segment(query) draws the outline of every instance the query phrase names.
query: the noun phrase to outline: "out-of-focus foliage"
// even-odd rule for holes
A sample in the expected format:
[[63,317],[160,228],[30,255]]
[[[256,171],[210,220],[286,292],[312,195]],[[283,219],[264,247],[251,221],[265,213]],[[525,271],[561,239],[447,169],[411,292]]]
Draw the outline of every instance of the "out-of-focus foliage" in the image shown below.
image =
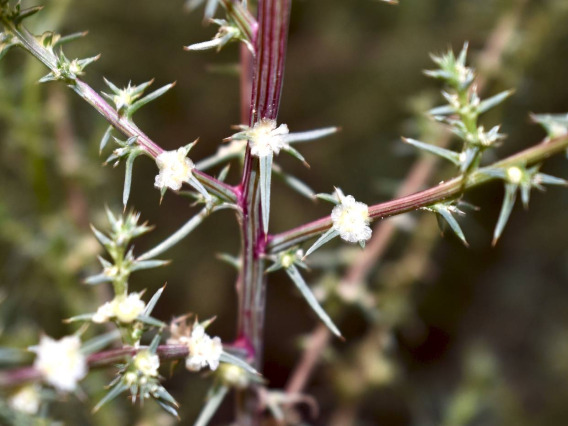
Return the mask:
[[[337,320],[347,343],[334,342],[306,390],[320,402],[320,415],[313,424],[389,424],[504,425],[566,424],[568,389],[568,267],[568,228],[565,217],[568,193],[551,187],[546,197],[535,194],[529,215],[516,208],[497,248],[489,248],[503,189],[497,185],[475,192],[468,200],[484,208],[461,222],[471,248],[467,249],[451,235],[440,241],[434,217],[410,214],[359,301]],[[431,65],[428,53],[460,48],[469,39],[472,61],[490,43],[499,43],[497,27],[511,21],[515,32],[497,61],[479,69],[489,94],[516,87],[516,95],[484,118],[487,128],[502,121],[507,138],[498,153],[505,155],[545,137],[540,129],[528,123],[527,111],[557,113],[568,111],[568,4],[563,0],[402,0],[397,8],[372,0],[294,1],[291,33],[280,120],[300,130],[335,124],[343,128],[338,136],[302,147],[311,169],[284,157],[281,162],[318,192],[329,190],[329,181],[367,201],[390,198],[416,157],[398,140],[399,135],[431,140],[441,129],[419,115],[440,102],[438,86],[420,73]],[[93,310],[109,297],[104,287],[83,287],[82,279],[97,271],[98,246],[87,224],[104,225],[104,205],[121,209],[123,171],[100,167],[99,143],[107,124],[61,85],[35,83],[46,72],[36,60],[14,49],[0,63],[0,289],[4,298],[0,306],[1,346],[24,348],[37,342],[40,331],[62,336],[71,330],[59,320]],[[155,78],[157,87],[176,80],[176,88],[137,113],[137,124],[168,150],[201,137],[191,154],[195,161],[216,151],[219,141],[231,134],[230,125],[239,124],[238,80],[229,72],[238,59],[236,50],[229,45],[220,53],[183,51],[183,46],[207,39],[216,29],[201,26],[202,14],[182,14],[184,1],[50,0],[41,16],[30,19],[33,30],[90,31],[89,36],[66,47],[70,57],[103,56],[87,70],[86,81],[104,91],[103,75],[121,87]],[[217,251],[237,253],[238,232],[227,212],[213,217],[168,255],[174,262],[166,268],[138,275],[131,284],[133,292],[147,288],[151,295],[167,280],[168,287],[153,315],[163,319],[193,310],[203,318],[219,316],[211,328],[226,341],[233,337],[235,312],[234,271],[211,256]],[[268,297],[265,374],[273,387],[283,387],[300,353],[301,338],[318,321],[289,283],[285,273],[271,274]],[[153,188],[155,166],[142,158],[134,172],[130,202],[157,230],[136,243],[140,254],[174,231],[191,215],[190,200],[166,195],[159,209],[160,193]],[[134,408],[120,397],[91,417],[89,412],[113,373],[96,372],[83,385],[92,399],[82,404],[55,404],[52,415],[73,424],[152,424],[174,423],[151,404]],[[275,182],[272,192],[273,207],[271,224],[277,232],[328,213],[325,203],[314,204]],[[195,418],[206,392],[206,382],[181,372],[164,385],[181,404],[181,419]],[[358,299],[337,289],[340,270],[310,277],[320,291],[336,291],[339,299]],[[544,172],[566,177],[566,160],[558,159],[547,164]],[[332,254],[323,249],[312,261],[324,263]],[[338,254],[348,260],[360,252],[342,249]],[[442,169],[430,184],[451,176]],[[233,416],[229,405],[218,421]]]

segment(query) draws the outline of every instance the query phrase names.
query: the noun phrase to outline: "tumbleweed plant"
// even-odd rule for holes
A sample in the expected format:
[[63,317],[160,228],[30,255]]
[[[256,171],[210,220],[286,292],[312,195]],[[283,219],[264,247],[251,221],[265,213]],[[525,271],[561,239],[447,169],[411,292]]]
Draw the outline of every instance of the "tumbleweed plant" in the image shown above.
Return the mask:
[[[568,117],[565,97],[546,114],[547,104],[524,108],[524,114],[541,133],[530,145],[504,155],[511,134],[518,136],[527,123],[511,122],[501,111],[516,95],[516,89],[495,83],[502,62],[520,50],[515,41],[522,29],[528,50],[547,46],[547,36],[530,27],[527,16],[566,15],[566,7],[552,1],[546,6],[519,0],[500,19],[485,40],[464,41],[430,55],[431,64],[423,73],[442,94],[414,96],[403,140],[397,140],[393,153],[386,145],[364,153],[369,164],[389,164],[373,156],[420,155],[399,186],[383,181],[373,196],[368,179],[348,180],[360,172],[358,164],[348,164],[363,141],[350,138],[340,169],[324,170],[331,141],[357,135],[350,123],[378,119],[356,96],[343,102],[337,126],[318,110],[297,124],[278,113],[288,94],[284,81],[293,0],[188,0],[186,10],[204,9],[205,31],[217,31],[209,40],[186,40],[185,54],[197,61],[205,51],[238,53],[238,64],[210,67],[217,74],[237,76],[238,93],[222,93],[205,115],[241,110],[231,127],[222,123],[183,135],[180,124],[169,133],[170,143],[155,139],[143,130],[154,106],[177,93],[175,82],[119,80],[108,69],[100,79],[88,73],[106,58],[81,46],[99,30],[93,27],[90,37],[70,19],[84,5],[63,0],[38,6],[0,0],[0,59],[0,109],[3,143],[20,152],[6,157],[0,213],[3,240],[23,257],[35,259],[52,290],[44,289],[45,305],[35,327],[28,324],[19,340],[13,318],[34,316],[29,307],[3,316],[0,418],[3,424],[47,424],[66,419],[65,405],[77,401],[91,410],[74,424],[132,424],[139,418],[158,424],[176,422],[217,425],[232,402],[235,424],[356,424],[372,390],[402,381],[405,333],[420,335],[421,325],[409,326],[415,318],[412,284],[429,274],[431,252],[440,232],[430,227],[433,217],[456,250],[476,252],[489,225],[463,226],[463,216],[475,217],[478,208],[470,202],[482,188],[500,188],[491,235],[483,244],[498,246],[518,203],[527,209],[533,193],[568,185],[567,181],[546,170],[546,160],[568,150]],[[514,401],[491,351],[479,344],[463,355],[464,378],[432,417],[422,400],[416,404],[423,418],[450,425],[469,424],[493,411],[497,417],[515,419],[506,403],[488,410],[494,391],[499,401]],[[312,312],[317,327],[300,343],[297,366],[283,379],[273,380],[265,367],[266,336],[275,336],[292,346],[291,331],[305,312]],[[168,271],[191,275],[200,268],[201,252],[208,249],[233,270],[232,287],[215,281],[225,277],[209,265],[192,297],[175,302],[167,296],[179,283]],[[90,142],[78,146],[74,130],[89,126],[72,120],[79,101],[90,107],[89,117],[101,116],[104,122]],[[38,230],[26,227],[18,217],[32,214],[6,201],[23,191],[19,184],[35,193]],[[122,170],[121,193],[116,200],[103,172],[87,161],[88,151],[103,157],[104,164]],[[266,300],[282,278],[303,301],[290,309]],[[327,28],[338,61],[317,72],[337,72],[343,52],[341,28]],[[336,390],[305,389],[320,361],[329,368],[325,380]],[[377,15],[397,13],[397,1],[366,1],[364,7]],[[237,301],[235,312],[212,312],[203,298]],[[158,215],[168,220],[156,229],[147,221],[146,206],[160,205]],[[399,424],[416,423],[384,414],[363,414],[361,419]],[[204,230],[218,227],[226,248],[213,247]],[[508,83],[523,80],[514,73],[535,59],[526,54],[510,72]],[[385,118],[400,105],[391,93],[375,95],[388,98]],[[50,332],[53,318],[64,321],[63,337]],[[387,256],[386,249],[397,229],[405,234]],[[200,394],[199,412],[185,411],[184,404],[197,405],[188,395]],[[194,256],[172,254],[189,240]],[[154,60],[148,54],[140,67],[151,74]],[[236,227],[207,223],[218,217],[233,221]],[[372,40],[360,39],[361,51],[370,54]],[[18,306],[5,289],[3,305]],[[14,273],[6,250],[6,278]],[[385,400],[372,409],[394,411]],[[238,250],[227,234],[239,233]],[[334,178],[327,183],[308,177],[321,175]],[[290,202],[287,190],[306,200]],[[292,75],[308,71],[296,64]],[[319,4],[329,14],[334,4]],[[134,407],[120,409],[127,398]],[[273,311],[279,318],[266,326]],[[165,234],[180,218],[181,226]],[[200,131],[219,139],[200,138]],[[187,391],[187,382],[200,391]],[[328,402],[334,392],[339,403]],[[159,32],[151,40],[162,43]]]

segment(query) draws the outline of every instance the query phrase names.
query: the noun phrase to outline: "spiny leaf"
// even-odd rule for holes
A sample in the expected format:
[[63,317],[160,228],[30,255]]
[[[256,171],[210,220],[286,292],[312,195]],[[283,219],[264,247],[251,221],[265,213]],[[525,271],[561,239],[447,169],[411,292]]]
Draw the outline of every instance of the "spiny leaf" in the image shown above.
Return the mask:
[[52,72],[50,72],[38,80],[39,83],[44,83],[54,81],[56,81],[60,78],[57,76]]
[[179,405],[173,396],[168,392],[166,390],[164,387],[160,386],[156,392],[155,393],[158,398],[175,407],[179,407]]
[[88,355],[97,352],[103,349],[113,342],[120,338],[121,334],[119,330],[113,330],[113,331],[105,333],[99,336],[97,336],[85,342],[81,346],[81,354]]
[[91,229],[98,241],[105,247],[112,245],[112,241],[104,234],[92,225],[91,224]]
[[226,179],[230,169],[230,164],[227,164],[221,171],[218,176],[217,178],[220,182],[224,182]]
[[161,340],[161,336],[160,334],[156,334],[153,338],[149,346],[148,351],[153,354],[155,354]]
[[212,199],[210,194],[207,191],[203,185],[193,176],[191,176],[188,181],[188,183],[200,193],[204,198],[206,202],[211,202]]
[[218,6],[219,0],[187,0],[185,5],[186,9],[190,12],[197,8],[206,1],[207,1],[204,15],[204,19],[207,20],[211,19],[214,15]]
[[184,47],[185,50],[192,51],[202,51],[212,49],[216,47],[220,49],[224,43],[225,40],[222,38],[213,38],[213,39],[202,42],[192,44]]
[[538,173],[535,178],[537,183],[542,183],[544,184],[553,185],[568,186],[568,181],[564,179],[549,175],[548,174]]
[[84,31],[82,32],[78,32],[74,33],[64,36],[59,37],[53,44],[53,47],[57,47],[62,45],[76,40],[80,38],[85,37],[88,33],[88,31]]
[[112,278],[103,273],[95,275],[89,277],[84,280],[84,283],[90,285],[97,285],[106,282],[111,282]]
[[110,139],[111,135],[112,137],[112,132],[113,128],[112,126],[108,126],[108,127],[103,135],[102,139],[101,140],[99,150],[99,154],[104,149]]
[[116,398],[120,394],[128,389],[127,385],[120,380],[99,402],[92,410],[93,413],[97,412],[102,406]]
[[544,129],[547,133],[549,138],[554,139],[554,138],[563,136],[568,134],[568,114],[532,114],[531,119],[536,123],[540,124]]
[[210,421],[214,415],[228,392],[228,387],[224,386],[219,386],[214,389],[210,393],[209,397],[205,405],[201,411],[198,418],[193,426],[206,426]]
[[309,165],[301,153],[291,146],[287,145],[283,147],[284,152],[285,151],[303,163],[307,167],[309,167]]
[[1,31],[0,36],[0,59],[2,59],[6,53],[7,53],[10,48],[19,44],[19,40],[17,38],[10,34]]
[[469,245],[458,222],[447,207],[443,207],[436,210],[437,213],[442,217],[443,217],[450,227],[467,248]]
[[482,114],[498,105],[504,101],[514,93],[514,90],[507,90],[500,93],[482,101],[479,105],[477,109],[478,113]]
[[240,270],[241,266],[241,262],[239,258],[226,253],[219,253],[216,255],[217,259],[221,260],[230,265],[233,266],[236,270]]
[[151,79],[151,80],[145,82],[139,85],[135,86],[131,86],[129,82],[128,88],[129,87],[130,87],[132,91],[132,96],[136,97],[136,98],[142,94],[149,86],[153,84],[154,80],[155,79]]
[[339,235],[339,234],[335,229],[331,228],[326,232],[309,248],[304,257],[304,259],[316,250],[328,242],[332,239]]
[[143,315],[148,316],[150,316],[154,308],[162,294],[165,289],[165,285],[158,289],[147,304],[143,312]]
[[161,399],[156,399],[156,402],[167,412],[175,417],[179,420],[180,418],[177,409],[171,405],[165,402],[160,400]]
[[288,275],[306,300],[312,309],[329,329],[338,337],[342,337],[342,335],[329,316],[321,306],[311,291],[298,270],[294,265],[292,265],[286,269]]
[[130,193],[131,188],[133,167],[134,161],[137,157],[145,152],[142,148],[134,148],[129,154],[125,163],[125,179],[123,193],[123,199],[122,199],[124,208],[125,210],[127,205]]
[[336,197],[330,194],[324,193],[319,193],[314,196],[318,199],[321,199],[325,201],[329,202],[335,205],[339,204],[338,203],[338,201]]
[[207,215],[207,210],[203,209],[202,211],[190,219],[168,238],[156,246],[152,249],[141,255],[137,258],[137,262],[154,258],[167,250],[176,244],[188,235],[200,224]]
[[140,270],[149,269],[165,266],[171,263],[169,260],[141,260],[143,261],[138,261],[134,262],[134,263],[130,269],[132,272]]
[[34,6],[36,7],[32,7],[22,10],[19,14],[14,20],[14,22],[16,25],[20,24],[23,20],[34,15],[43,9],[43,6]]
[[119,219],[119,217],[114,215],[108,206],[105,206],[105,210],[107,217],[108,220],[111,225],[112,228],[115,229],[117,227]]
[[162,87],[149,94],[133,103],[128,109],[129,116],[133,114],[139,109],[148,103],[156,99],[162,95],[175,86],[175,81]]
[[[115,94],[119,94],[121,91],[121,89],[120,89],[109,80],[104,77],[103,78],[103,79],[106,84]],[[104,95],[108,96],[110,95],[107,95],[103,93]]]
[[285,142],[288,143],[304,142],[309,141],[327,136],[335,133],[340,129],[337,127],[328,127],[326,128],[318,129],[309,131],[301,132],[296,132],[287,134],[284,138]]
[[264,233],[268,235],[269,222],[271,190],[271,184],[272,164],[273,156],[271,152],[270,154],[259,158],[260,178],[260,185],[261,205],[263,228]]
[[503,202],[498,221],[495,228],[492,244],[494,246],[496,245],[498,240],[502,234],[504,228],[509,218],[515,203],[518,185],[510,183],[505,183],[505,193]]
[[265,274],[268,274],[274,272],[283,268],[283,265],[279,262],[275,262],[269,267],[265,270]]
[[65,323],[69,323],[83,321],[90,321],[94,315],[89,313],[90,314],[83,314],[71,317],[64,320]]
[[277,164],[273,164],[273,171],[275,175],[279,178],[286,184],[294,190],[300,194],[312,200],[315,196],[315,192],[306,184],[302,181],[295,177],[282,171],[282,170]]
[[207,0],[204,16],[206,20],[212,19],[214,15],[218,6],[219,0]]
[[407,138],[402,138],[403,141],[417,148],[446,159],[458,166],[460,165],[460,155],[453,151],[433,145],[421,142],[413,139]]
[[168,325],[167,324],[154,318],[143,314],[144,315],[139,315],[136,319],[136,320],[148,325],[151,326],[157,327],[161,329],[166,327]]
[[480,153],[480,148],[477,146],[470,146],[465,149],[462,153],[462,157],[460,165],[460,172],[465,173],[470,170],[473,165],[478,157]]
[[244,360],[227,352],[223,351],[220,357],[220,361],[226,363],[234,365],[239,367],[251,374],[259,376],[261,374]]
[[444,116],[449,115],[457,113],[456,112],[455,108],[449,105],[443,105],[429,110],[428,113],[433,116]]

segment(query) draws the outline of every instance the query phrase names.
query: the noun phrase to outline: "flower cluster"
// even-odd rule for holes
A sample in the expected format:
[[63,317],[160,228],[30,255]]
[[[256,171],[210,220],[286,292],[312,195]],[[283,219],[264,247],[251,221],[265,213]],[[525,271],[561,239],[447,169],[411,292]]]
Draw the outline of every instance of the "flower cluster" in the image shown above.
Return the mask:
[[194,164],[187,156],[189,149],[186,147],[181,147],[176,150],[168,151],[163,152],[156,157],[156,163],[159,169],[159,173],[155,179],[155,187],[156,187],[162,190],[168,188],[176,191],[179,190],[184,182],[188,182],[192,176],[192,172],[194,168]]
[[41,337],[39,345],[29,349],[37,354],[34,364],[35,369],[40,372],[44,381],[53,386],[60,391],[67,392],[75,390],[78,382],[86,376],[88,369],[86,358],[80,351],[81,343],[79,337],[74,335],[64,337],[59,340],[55,340],[45,335]]
[[187,342],[187,345],[189,349],[189,355],[186,360],[186,369],[193,371],[198,371],[207,366],[212,370],[216,370],[219,365],[219,361],[222,351],[222,345],[219,337],[211,337],[205,333],[205,329],[201,325],[197,324],[193,328],[191,335]]
[[175,400],[160,383],[159,369],[160,365],[160,359],[157,351],[160,340],[160,334],[156,334],[148,348],[139,351],[126,363],[118,365],[119,370],[117,376],[109,385],[110,390],[99,402],[94,408],[95,412],[123,392],[130,392],[132,402],[134,403],[139,399],[141,404],[147,399],[152,398],[165,410],[176,417],[178,416],[177,409],[179,405]]
[[337,231],[343,240],[354,243],[368,241],[371,237],[372,231],[369,226],[370,220],[368,208],[366,204],[356,201],[352,195],[345,196],[337,191],[340,201],[338,205],[334,207],[331,214],[331,218],[333,223],[333,229]]
[[107,302],[100,306],[97,311],[93,316],[91,320],[96,323],[102,323],[107,322],[113,318],[122,323],[131,323],[140,315],[144,312],[145,304],[141,299],[141,293],[131,293],[127,295],[117,296],[110,302]]
[[154,378],[158,376],[158,371],[160,364],[159,356],[146,350],[137,353],[134,357],[132,363],[133,369],[125,374],[125,380],[130,385],[141,382],[146,382],[150,378]]
[[168,341],[168,344],[180,344],[188,347],[189,354],[186,360],[186,368],[191,371],[199,371],[208,366],[212,371],[218,368],[220,359],[223,349],[221,341],[219,337],[210,337],[204,330],[210,322],[202,323],[195,321],[192,326],[188,326],[185,321],[187,317],[182,317],[173,321],[170,327],[171,337]]

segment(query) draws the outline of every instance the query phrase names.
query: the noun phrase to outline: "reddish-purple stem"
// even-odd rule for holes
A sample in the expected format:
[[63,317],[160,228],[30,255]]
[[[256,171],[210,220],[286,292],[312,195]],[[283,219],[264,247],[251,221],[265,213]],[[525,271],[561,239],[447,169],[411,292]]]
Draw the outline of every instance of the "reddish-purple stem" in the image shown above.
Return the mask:
[[[258,367],[262,354],[262,340],[264,316],[264,296],[266,284],[263,268],[262,256],[265,252],[266,238],[261,229],[259,206],[258,173],[258,162],[251,155],[248,146],[244,166],[240,202],[243,213],[242,229],[243,241],[243,266],[238,288],[240,300],[239,323],[238,337],[249,342],[254,349],[254,364]],[[249,125],[252,126],[262,118],[277,119],[282,87],[291,0],[261,0],[258,5],[258,30],[255,41],[255,55],[251,99],[249,113]]]
[[[133,347],[126,347],[122,348],[109,350],[92,354],[87,358],[87,362],[90,368],[102,367],[116,364],[124,361],[146,347],[135,348]],[[0,386],[5,386],[20,385],[26,382],[41,380],[41,373],[32,366],[27,366],[12,370],[0,372]],[[177,360],[186,358],[189,354],[188,347],[184,345],[160,345],[156,352],[159,356],[161,361]]]
[[[252,349],[249,361],[260,370],[263,347],[263,333],[265,309],[266,277],[264,273],[264,263],[263,256],[265,252],[267,239],[262,230],[261,215],[259,201],[260,197],[258,181],[258,161],[252,157],[249,146],[247,146],[240,189],[239,203],[243,213],[241,225],[242,229],[242,267],[237,286],[239,301],[238,340],[244,343],[246,347]],[[248,125],[252,126],[263,118],[276,120],[279,108],[283,79],[291,0],[259,0],[258,5],[258,30],[253,44],[255,50],[250,107],[248,114]],[[253,393],[242,393],[237,394],[237,424],[255,425],[259,423],[258,401]]]

